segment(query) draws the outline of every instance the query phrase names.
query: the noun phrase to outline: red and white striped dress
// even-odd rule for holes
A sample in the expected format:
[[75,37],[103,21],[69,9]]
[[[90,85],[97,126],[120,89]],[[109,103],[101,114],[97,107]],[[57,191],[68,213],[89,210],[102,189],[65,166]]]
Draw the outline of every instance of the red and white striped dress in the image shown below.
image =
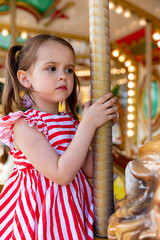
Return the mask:
[[10,153],[14,159],[14,169],[12,174],[6,183],[0,196],[0,240],[53,240],[87,240],[93,239],[93,191],[90,183],[82,171],[80,169],[72,182],[65,186],[58,185],[45,177],[34,168],[21,151],[14,149],[13,144],[13,136],[14,138],[13,128],[15,121],[21,117],[24,117],[24,120],[27,121],[30,127],[36,124],[37,129],[45,135],[51,145],[59,155],[62,155],[72,140],[76,131],[78,122],[74,120],[71,116],[65,113],[58,115],[49,114],[30,109],[25,112],[18,111],[14,113],[10,113],[9,116],[5,117],[0,120],[0,139],[11,148]]

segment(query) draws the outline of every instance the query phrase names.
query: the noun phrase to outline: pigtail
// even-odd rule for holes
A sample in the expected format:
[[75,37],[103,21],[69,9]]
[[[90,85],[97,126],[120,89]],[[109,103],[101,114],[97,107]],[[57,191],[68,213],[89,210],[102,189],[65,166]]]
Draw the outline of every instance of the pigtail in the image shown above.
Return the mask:
[[2,96],[2,105],[4,114],[8,114],[20,108],[21,104],[21,99],[19,93],[20,84],[17,77],[18,63],[18,51],[20,51],[22,47],[18,45],[15,45],[9,50],[8,55],[6,60],[5,77],[5,83]]

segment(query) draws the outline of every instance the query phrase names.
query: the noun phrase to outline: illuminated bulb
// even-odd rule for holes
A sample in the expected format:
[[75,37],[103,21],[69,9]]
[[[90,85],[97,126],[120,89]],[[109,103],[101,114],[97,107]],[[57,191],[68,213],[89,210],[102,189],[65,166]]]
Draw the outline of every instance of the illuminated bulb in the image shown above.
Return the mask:
[[128,119],[129,120],[133,120],[134,119],[134,115],[130,113],[130,115],[129,113],[127,117]]
[[132,122],[128,122],[127,125],[128,128],[133,128],[134,127],[134,123]]
[[113,50],[112,54],[114,57],[118,57],[119,55],[119,51],[117,50]]
[[126,9],[123,14],[123,15],[125,18],[129,18],[131,15],[131,14],[130,10]]
[[109,4],[109,9],[112,10],[115,8],[115,5],[113,1],[110,1]]
[[129,68],[128,67],[131,65],[131,61],[129,60],[128,60],[124,63],[125,67]]
[[123,10],[122,6],[118,5],[115,10],[115,11],[117,14],[121,14],[123,11]]
[[128,71],[130,72],[134,72],[135,71],[135,67],[131,65],[130,67],[129,65]]
[[128,82],[128,88],[134,88],[135,85],[134,82]]
[[128,79],[131,80],[133,80],[135,77],[133,73],[129,73],[128,75]]
[[157,44],[158,48],[160,48],[160,41],[158,41]]
[[126,69],[125,68],[121,68],[121,74],[122,74],[126,73]]
[[134,96],[135,92],[133,90],[129,90],[128,93],[129,98],[130,97]]
[[20,35],[22,39],[27,39],[28,37],[28,36],[27,32],[24,31],[20,33],[22,34]]
[[127,133],[128,136],[131,137],[135,134],[134,133],[133,130],[128,130]]
[[124,62],[126,57],[124,56],[126,55],[120,55],[118,59],[120,62]]
[[146,20],[143,18],[142,17],[139,21],[139,25],[141,26],[145,26],[146,24]]
[[128,112],[133,112],[134,111],[134,107],[132,106],[130,106],[127,108]]
[[159,41],[160,39],[160,33],[159,32],[155,32],[152,36],[155,41]]
[[127,102],[128,100],[128,104],[133,104],[134,102],[133,98],[128,98]]
[[1,33],[3,36],[7,36],[9,33],[7,29],[3,29],[1,32]]

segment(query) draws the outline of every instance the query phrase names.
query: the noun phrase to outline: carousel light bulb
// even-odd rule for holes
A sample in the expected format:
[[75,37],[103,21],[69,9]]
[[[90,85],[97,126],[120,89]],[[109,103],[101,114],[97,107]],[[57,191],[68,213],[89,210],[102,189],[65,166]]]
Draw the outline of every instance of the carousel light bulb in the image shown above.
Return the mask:
[[130,80],[134,80],[135,76],[133,73],[129,73],[128,76],[129,81]]
[[121,68],[121,74],[122,74],[126,73],[126,69],[125,68]]
[[127,110],[129,111],[127,112],[133,112],[134,111],[134,107],[132,106],[128,106]]
[[131,11],[128,9],[126,9],[123,14],[124,17],[127,18],[131,17]]
[[109,4],[109,9],[112,10],[115,8],[115,5],[113,1],[110,1]]
[[134,119],[134,115],[131,113],[129,114],[128,114],[127,118],[129,119],[127,120],[131,120],[130,121]]
[[127,101],[129,105],[130,104],[133,104],[134,102],[133,98],[129,97]]
[[119,50],[115,49],[116,50],[113,50],[112,54],[114,57],[118,57],[119,55]]
[[141,26],[145,26],[146,24],[146,20],[143,18],[142,17],[139,21],[139,25]]
[[22,31],[20,37],[23,39],[27,39],[28,37],[28,36],[27,32],[23,31],[23,33]]
[[132,122],[128,122],[127,125],[128,128],[130,129],[134,127],[134,123]]
[[124,62],[126,57],[124,56],[126,55],[120,55],[118,58],[118,59],[120,62]]
[[153,40],[158,41],[160,40],[160,33],[159,32],[155,32],[155,34],[154,32],[152,36]]
[[133,97],[135,94],[136,93],[132,90],[128,90],[128,95],[129,97]]
[[130,81],[128,83],[128,88],[131,88],[129,89],[134,88],[135,85],[134,82]]
[[3,29],[1,32],[1,33],[3,36],[7,36],[9,33],[7,29]]
[[127,133],[128,136],[131,137],[134,135],[134,131],[132,130],[128,130]]
[[118,5],[115,10],[115,11],[117,14],[121,14],[123,11],[123,9],[121,5]]
[[158,48],[160,48],[160,41],[158,41],[157,44]]
[[129,68],[128,67],[131,65],[131,61],[129,60],[128,60],[124,63],[125,67]]
[[132,64],[130,67],[129,65],[128,71],[130,72],[134,72],[135,70],[135,68]]

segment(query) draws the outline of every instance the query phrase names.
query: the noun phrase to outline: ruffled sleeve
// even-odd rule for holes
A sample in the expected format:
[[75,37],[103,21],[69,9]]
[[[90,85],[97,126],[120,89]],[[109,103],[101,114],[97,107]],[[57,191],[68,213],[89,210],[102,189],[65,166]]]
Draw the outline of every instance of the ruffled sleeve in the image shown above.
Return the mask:
[[23,112],[19,111],[17,112],[11,113],[7,116],[4,117],[0,119],[0,138],[2,142],[11,148],[12,146],[13,148],[13,139],[12,132],[15,121],[20,118],[24,116]]
[[31,127],[35,124],[38,130],[38,131],[43,132],[46,136],[47,132],[47,127],[39,115],[38,112],[31,109],[32,110],[28,110],[25,112],[19,111],[12,113],[11,113],[7,116],[4,117],[0,119],[0,138],[2,142],[11,148],[13,148],[13,126],[14,128],[15,121],[22,117],[24,117],[24,120],[28,122],[29,126]]

